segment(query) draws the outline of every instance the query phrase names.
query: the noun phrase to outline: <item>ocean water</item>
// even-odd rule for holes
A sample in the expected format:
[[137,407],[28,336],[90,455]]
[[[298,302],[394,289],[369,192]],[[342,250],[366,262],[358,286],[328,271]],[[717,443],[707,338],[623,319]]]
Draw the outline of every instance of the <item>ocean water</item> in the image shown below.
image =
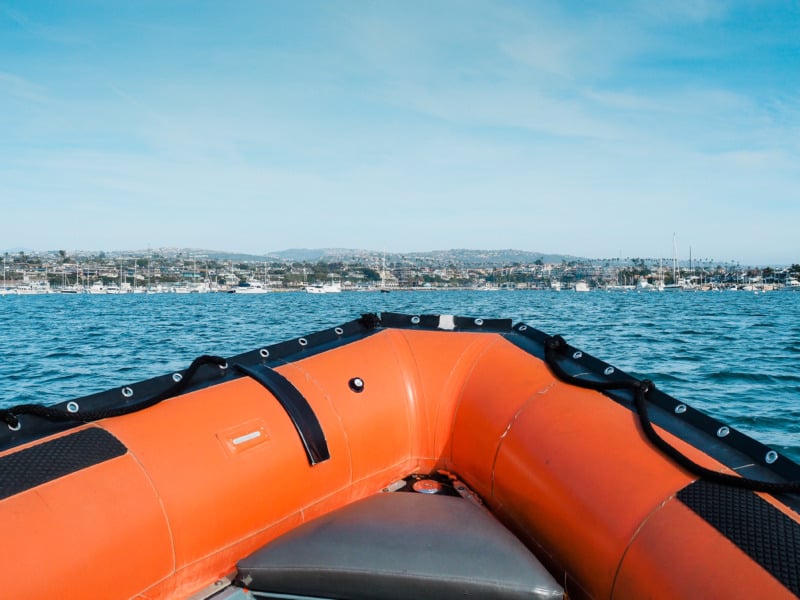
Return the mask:
[[499,291],[396,291],[389,294],[369,293],[326,294],[276,293],[261,295],[209,294],[0,296],[0,406],[32,402],[50,404],[182,369],[201,353],[228,356],[333,326],[359,317],[362,313],[388,311],[415,314],[452,314],[477,317],[505,317],[566,338],[568,342],[634,376],[652,379],[660,389],[754,437],[800,463],[800,293],[707,292],[703,293]]

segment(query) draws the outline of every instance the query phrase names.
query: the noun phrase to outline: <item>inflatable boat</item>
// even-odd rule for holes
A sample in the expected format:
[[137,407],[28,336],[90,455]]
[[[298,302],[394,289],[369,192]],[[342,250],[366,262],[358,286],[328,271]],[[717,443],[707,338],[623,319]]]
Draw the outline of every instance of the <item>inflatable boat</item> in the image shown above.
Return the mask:
[[782,598],[800,595],[800,467],[786,457],[657,389],[568,344],[564,339],[509,320],[383,313],[228,358],[201,356],[184,370],[53,406],[23,405],[0,411],[0,525],[5,598],[190,598],[200,600],[419,598]]

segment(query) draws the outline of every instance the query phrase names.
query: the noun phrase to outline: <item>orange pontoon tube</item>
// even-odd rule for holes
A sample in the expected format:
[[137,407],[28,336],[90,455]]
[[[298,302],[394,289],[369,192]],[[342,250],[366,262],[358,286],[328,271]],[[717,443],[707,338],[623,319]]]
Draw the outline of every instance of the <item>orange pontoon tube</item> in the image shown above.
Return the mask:
[[0,411],[6,425],[0,434],[0,526],[6,575],[4,598],[214,598],[222,600],[265,598],[547,597],[600,598],[792,597],[800,593],[800,467],[763,445],[564,342],[525,325],[497,319],[383,313],[230,358],[200,357],[186,370],[50,407],[22,406]]

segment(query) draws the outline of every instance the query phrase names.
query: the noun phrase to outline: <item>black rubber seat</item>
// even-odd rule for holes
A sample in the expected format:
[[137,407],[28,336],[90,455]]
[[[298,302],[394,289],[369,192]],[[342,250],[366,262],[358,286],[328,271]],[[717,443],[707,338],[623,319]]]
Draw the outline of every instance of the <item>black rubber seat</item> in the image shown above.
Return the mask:
[[347,600],[443,599],[452,598],[501,599],[562,598],[563,589],[521,542],[485,510],[459,497],[399,492],[377,494],[311,521],[276,539],[238,563],[238,583],[257,593],[273,594],[277,597],[308,597]]

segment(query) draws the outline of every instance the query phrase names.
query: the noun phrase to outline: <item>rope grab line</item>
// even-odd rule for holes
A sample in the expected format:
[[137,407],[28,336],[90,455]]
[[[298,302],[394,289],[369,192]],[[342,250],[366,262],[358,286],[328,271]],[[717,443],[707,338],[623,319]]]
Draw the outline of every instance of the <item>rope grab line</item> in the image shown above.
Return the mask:
[[223,369],[227,368],[227,361],[219,356],[207,355],[201,355],[195,359],[182,375],[176,373],[174,377],[175,383],[164,390],[140,402],[113,408],[82,411],[80,409],[70,410],[70,402],[64,407],[47,406],[36,404],[23,404],[0,410],[0,419],[4,422],[13,430],[18,430],[20,426],[18,416],[23,415],[35,415],[53,421],[72,421],[85,423],[102,419],[120,416],[141,410],[152,406],[168,398],[178,395],[186,389],[202,365],[216,365]]
[[554,374],[560,381],[583,388],[597,391],[618,390],[629,390],[633,392],[634,406],[641,429],[648,441],[676,463],[694,475],[719,484],[755,491],[765,492],[771,494],[800,492],[800,481],[776,482],[762,481],[716,471],[698,464],[670,444],[656,432],[650,419],[647,405],[649,392],[657,388],[651,380],[601,381],[591,381],[571,375],[562,368],[557,359],[558,353],[568,346],[563,337],[556,335],[548,338],[544,343],[545,362]]

